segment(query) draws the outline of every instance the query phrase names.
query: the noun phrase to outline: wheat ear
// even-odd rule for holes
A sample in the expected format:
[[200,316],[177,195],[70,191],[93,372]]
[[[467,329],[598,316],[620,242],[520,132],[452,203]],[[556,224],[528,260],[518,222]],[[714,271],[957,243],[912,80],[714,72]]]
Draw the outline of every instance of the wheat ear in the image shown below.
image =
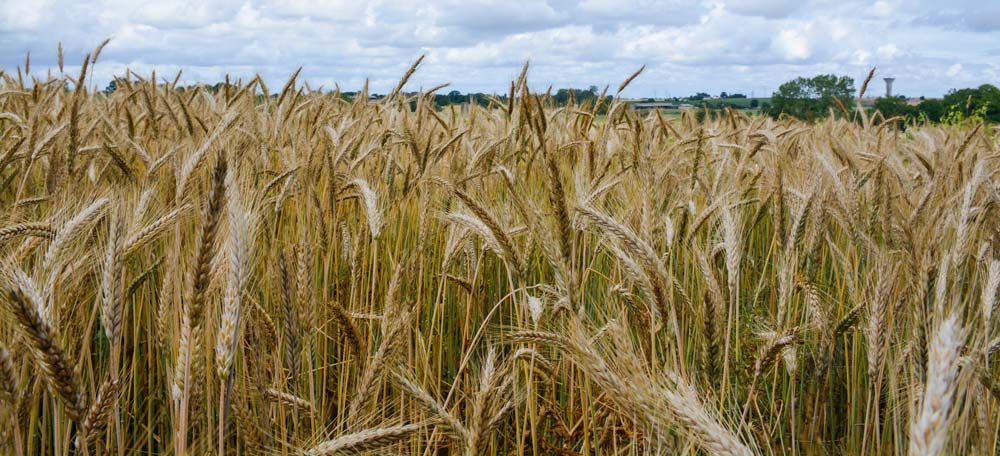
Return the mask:
[[49,224],[43,223],[21,223],[19,224],[11,225],[0,229],[0,242],[17,237],[24,236],[33,236],[48,239],[55,238],[56,232]]
[[409,424],[405,425],[369,429],[346,435],[320,443],[305,451],[307,456],[322,456],[340,454],[357,454],[385,447],[401,441],[421,430],[425,426],[422,424]]
[[106,420],[112,408],[113,404],[117,401],[120,391],[121,384],[119,380],[106,380],[101,386],[97,396],[89,409],[77,435],[76,442],[77,449],[92,446],[95,442],[102,434],[107,423]]
[[913,419],[910,429],[910,437],[909,456],[932,456],[942,454],[947,440],[950,409],[955,395],[960,365],[960,352],[964,337],[963,332],[958,323],[957,316],[952,316],[941,324],[929,348],[929,355],[927,369],[927,379],[918,416]]
[[37,309],[38,304],[29,302],[20,290],[11,290],[9,294],[10,306],[18,323],[22,329],[50,387],[61,399],[68,415],[74,421],[79,421],[84,413],[80,384],[73,369],[74,364],[59,344],[54,331],[48,323],[43,320]]
[[12,402],[16,395],[18,382],[18,378],[15,373],[10,354],[3,346],[0,346],[0,398],[6,398]]

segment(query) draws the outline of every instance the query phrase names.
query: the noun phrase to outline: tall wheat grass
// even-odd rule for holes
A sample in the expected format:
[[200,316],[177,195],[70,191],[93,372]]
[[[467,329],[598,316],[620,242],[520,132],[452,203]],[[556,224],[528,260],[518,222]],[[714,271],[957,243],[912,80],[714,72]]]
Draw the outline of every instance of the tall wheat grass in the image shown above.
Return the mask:
[[17,455],[126,454],[348,454],[585,455],[704,454],[997,454],[1000,431],[1000,333],[995,315],[1000,274],[1000,137],[995,126],[911,124],[843,110],[816,124],[725,111],[672,118],[632,111],[622,101],[555,107],[552,98],[529,89],[526,69],[490,106],[433,107],[431,92],[404,92],[417,61],[389,96],[378,101],[311,90],[293,78],[275,94],[260,80],[186,90],[129,72],[110,96],[87,88],[97,49],[78,75],[58,74],[42,81],[8,68],[0,83],[0,403],[0,453]]

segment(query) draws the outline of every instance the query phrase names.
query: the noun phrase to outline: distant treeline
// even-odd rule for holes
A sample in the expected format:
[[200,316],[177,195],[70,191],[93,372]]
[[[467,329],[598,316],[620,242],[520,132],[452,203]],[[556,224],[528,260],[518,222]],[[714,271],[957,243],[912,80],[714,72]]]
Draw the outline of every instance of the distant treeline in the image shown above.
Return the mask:
[[[455,89],[445,94],[437,93],[433,94],[433,101],[436,107],[440,108],[453,105],[476,104],[483,106],[488,106],[492,103],[507,104],[510,96],[509,94],[488,94],[479,92],[473,93],[461,93]],[[571,103],[584,106],[592,106],[598,100],[601,95],[594,86],[588,89],[580,89],[564,88],[542,94],[548,105],[558,107],[565,106]],[[612,97],[605,94],[604,99],[598,111],[602,113],[605,108],[611,104]],[[359,95],[359,92],[344,92],[340,95],[348,100],[352,100]],[[385,96],[380,94],[369,94],[370,99],[379,99]],[[415,95],[417,92],[411,92],[407,95]]]
[[[718,109],[757,109],[776,118],[783,115],[809,120],[821,118],[834,111],[851,112],[856,108],[853,99],[856,92],[853,79],[845,76],[820,75],[812,78],[799,78],[782,84],[770,99],[747,98],[743,93],[720,94],[720,98],[710,99],[708,94],[700,92],[690,97],[670,99],[678,102],[691,104],[699,108]],[[878,98],[870,109],[880,111],[886,118],[900,117],[908,121],[923,121],[952,123],[967,119],[987,121],[1000,123],[1000,89],[990,84],[985,84],[975,88],[953,89],[940,99],[922,99],[918,104],[911,104],[905,96],[885,97]],[[603,113],[605,108],[611,104],[613,98],[594,86],[584,89],[564,88],[546,91],[544,97],[548,105],[558,107],[574,104],[591,107],[601,96],[605,97],[598,112]],[[435,93],[432,98],[436,107],[475,103],[484,107],[492,103],[508,104],[509,94],[463,93],[453,90],[445,94]],[[225,89],[238,90],[239,84],[221,82],[210,85],[200,85],[211,94]],[[363,92],[340,92],[340,96],[349,102]],[[117,82],[113,79],[105,89],[105,93],[113,93],[117,88]],[[197,86],[178,86],[176,90],[183,92]],[[367,96],[372,99],[381,99],[384,95],[372,93]]]
[[[491,100],[498,101],[506,103],[510,94],[462,93],[456,90],[452,90],[446,94],[434,94],[434,103],[439,107],[451,105],[472,103],[487,106]],[[592,104],[600,95],[595,88],[585,89],[562,88],[555,91],[547,93],[549,102],[557,106],[564,106],[572,101],[578,104]],[[612,97],[605,95],[606,101],[610,102]]]
[[[603,102],[597,112],[603,113],[604,109],[609,106],[613,98],[599,90],[595,85],[586,89],[562,88],[554,91],[550,88],[548,92],[541,94],[548,105],[560,107],[572,103],[582,106],[591,106],[603,95]],[[444,107],[452,105],[473,104],[488,106],[491,102],[504,104],[508,102],[509,94],[489,94],[480,92],[470,93],[461,93],[455,89],[445,94],[439,93],[432,94],[433,100],[436,107]],[[245,87],[245,83],[228,81],[211,84],[202,84],[183,86],[175,86],[176,91],[183,92],[200,87],[210,93],[215,93],[228,90],[235,93]],[[346,101],[351,101],[365,92],[353,91],[343,92],[329,91],[330,94],[337,94]],[[120,84],[124,83],[120,77],[109,82],[104,91],[105,95],[115,92]],[[385,98],[385,94],[369,93],[367,98],[374,100]],[[268,95],[273,98],[278,96],[278,92],[269,92]],[[417,95],[419,92],[403,92],[407,95]],[[266,96],[258,92],[258,98]]]
[[996,122],[1000,123],[1000,89],[990,84],[985,84],[976,88],[954,89],[950,91],[941,99],[926,99],[915,105],[910,105],[904,96],[885,98],[879,98],[873,107],[887,117],[893,117],[898,116],[908,120],[925,120],[935,122],[953,123],[968,118],[983,121]]
[[[992,85],[985,84],[975,88],[953,89],[940,99],[923,99],[913,106],[905,96],[883,97],[876,99],[874,105],[865,108],[881,112],[886,118],[899,117],[907,121],[924,121],[948,123],[956,123],[966,119],[981,121],[1000,122],[1000,89]],[[855,108],[855,91],[853,78],[844,76],[821,75],[811,78],[799,78],[783,83],[772,96],[770,108],[762,110],[774,117],[785,115],[807,120],[822,118],[833,112],[851,113]]]

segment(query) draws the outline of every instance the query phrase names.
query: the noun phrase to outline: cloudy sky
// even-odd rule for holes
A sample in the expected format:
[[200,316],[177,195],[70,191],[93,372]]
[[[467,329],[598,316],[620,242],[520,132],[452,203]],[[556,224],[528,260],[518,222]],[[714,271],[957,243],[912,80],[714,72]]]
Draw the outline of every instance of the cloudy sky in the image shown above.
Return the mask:
[[895,76],[897,94],[939,96],[951,88],[1000,83],[1000,0],[719,0],[697,1],[673,0],[289,0],[159,0],[148,2],[129,0],[4,0],[0,12],[0,67],[10,71],[24,63],[25,52],[32,52],[32,73],[42,75],[56,64],[57,41],[64,44],[68,72],[105,37],[112,37],[95,69],[95,84],[103,84],[127,68],[146,75],[152,70],[170,78],[181,68],[184,82],[216,82],[227,74],[246,78],[260,72],[271,85],[280,85],[300,64],[310,85],[356,90],[368,77],[374,92],[387,92],[417,55],[428,55],[408,89],[448,82],[461,91],[503,92],[526,59],[532,62],[530,81],[535,88],[616,85],[644,63],[648,69],[625,93],[630,96],[681,96],[697,92],[742,92],[766,97],[783,81],[802,75],[833,73],[851,75],[860,83],[870,66],[878,65],[880,77]]

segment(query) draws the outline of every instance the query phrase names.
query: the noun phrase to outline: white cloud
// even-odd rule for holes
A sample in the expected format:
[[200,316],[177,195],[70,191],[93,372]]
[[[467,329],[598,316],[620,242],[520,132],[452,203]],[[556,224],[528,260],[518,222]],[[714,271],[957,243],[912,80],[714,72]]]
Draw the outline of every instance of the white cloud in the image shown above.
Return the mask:
[[32,69],[40,75],[55,65],[56,42],[63,42],[67,63],[80,62],[104,37],[114,37],[95,69],[95,84],[102,84],[128,67],[140,72],[156,71],[161,75],[183,70],[182,82],[215,82],[227,73],[246,79],[259,71],[271,85],[280,85],[299,65],[304,67],[302,78],[314,85],[340,83],[346,90],[359,87],[367,77],[374,91],[388,91],[410,63],[423,52],[429,56],[413,80],[414,86],[451,82],[457,90],[504,91],[525,60],[532,61],[531,80],[534,87],[614,85],[644,63],[648,70],[629,87],[627,94],[641,95],[728,91],[767,94],[787,79],[819,73],[847,74],[859,81],[873,64],[900,77],[897,83],[916,94],[939,95],[959,83],[973,85],[995,81],[1000,71],[996,43],[1000,41],[1000,4],[953,0],[946,5],[926,0],[432,0],[415,3],[404,0],[96,0],[88,4],[66,0],[6,0],[0,11],[0,67],[10,71],[23,64],[25,52],[32,52]]
[[863,49],[859,49],[854,51],[852,61],[855,65],[867,65],[870,61],[871,57],[871,53],[868,51]]
[[810,57],[811,53],[810,46],[807,38],[803,32],[795,29],[786,29],[780,31],[772,42],[772,47],[783,55],[786,59],[793,60],[801,60]]
[[885,60],[890,60],[895,58],[901,54],[900,49],[893,43],[888,43],[878,47],[876,52],[879,58]]
[[10,0],[5,2],[2,8],[0,8],[0,31],[8,31],[21,30],[30,31],[41,25],[43,21],[49,14],[50,2],[46,0],[34,1],[36,0]]
[[872,14],[879,17],[887,17],[891,16],[894,12],[894,7],[888,1],[880,0],[873,3],[871,10]]

